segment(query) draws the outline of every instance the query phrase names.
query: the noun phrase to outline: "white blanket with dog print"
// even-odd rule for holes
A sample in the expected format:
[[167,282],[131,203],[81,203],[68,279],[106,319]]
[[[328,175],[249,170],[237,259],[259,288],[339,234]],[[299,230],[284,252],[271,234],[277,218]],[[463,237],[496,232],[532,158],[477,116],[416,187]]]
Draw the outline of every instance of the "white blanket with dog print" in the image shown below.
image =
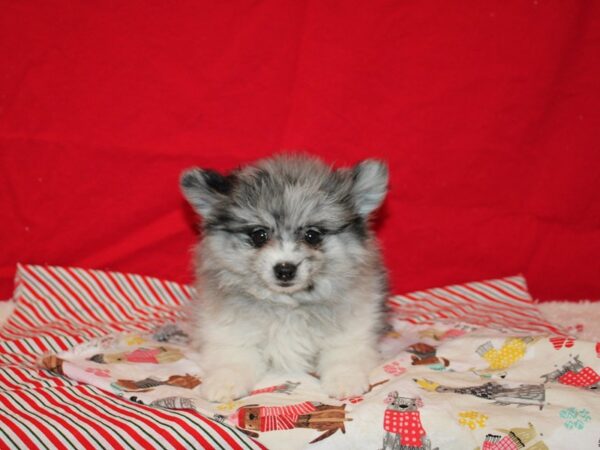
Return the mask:
[[78,381],[89,383],[135,402],[163,408],[193,408],[214,419],[250,435],[270,449],[409,449],[472,450],[513,449],[597,449],[600,436],[600,349],[597,344],[559,335],[544,335],[479,327],[468,324],[443,322],[419,324],[398,320],[381,343],[386,362],[371,372],[371,391],[361,396],[338,400],[329,398],[320,391],[318,379],[305,374],[271,374],[247,397],[223,404],[211,404],[201,399],[194,388],[202,382],[202,369],[193,362],[193,355],[185,345],[185,334],[174,325],[165,326],[152,335],[126,334],[103,337],[44,360],[45,366]]
[[438,449],[442,450],[509,449],[598,449],[600,434],[600,344],[578,339],[568,330],[544,320],[528,293],[522,276],[438,288],[390,298],[390,329],[380,343],[384,363],[371,372],[369,393],[346,399],[331,399],[321,392],[318,378],[305,374],[268,374],[247,397],[219,405],[206,402],[196,394],[204,373],[187,344],[187,336],[176,324],[181,307],[193,294],[187,286],[148,277],[93,270],[25,265],[17,269],[14,312],[0,331],[0,440],[11,448],[81,448],[97,447],[191,448],[350,449]]

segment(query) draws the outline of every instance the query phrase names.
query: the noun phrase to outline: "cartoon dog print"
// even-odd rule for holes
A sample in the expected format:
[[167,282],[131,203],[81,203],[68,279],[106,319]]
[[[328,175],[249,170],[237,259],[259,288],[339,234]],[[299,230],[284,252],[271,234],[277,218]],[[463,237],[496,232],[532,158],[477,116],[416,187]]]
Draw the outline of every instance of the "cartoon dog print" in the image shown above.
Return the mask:
[[583,363],[579,358],[578,354],[569,360],[562,366],[551,372],[542,375],[541,377],[544,378],[545,382],[556,382],[561,384],[579,387],[590,390],[600,390],[600,375],[592,367],[586,366]]
[[249,435],[258,438],[258,432],[265,432],[277,430],[286,430],[298,428],[304,428],[313,429],[324,432],[310,443],[318,442],[330,436],[338,430],[345,434],[345,421],[353,420],[346,417],[345,405],[335,406],[308,401],[306,402],[284,406],[272,406],[248,405],[240,407],[230,419],[233,419],[239,429]]
[[549,450],[545,443],[543,441],[539,441],[532,445],[528,446],[537,436],[537,433],[533,425],[529,423],[527,428],[521,427],[520,428],[516,427],[508,430],[499,429],[498,431],[505,435],[500,435],[491,433],[487,434],[482,445],[478,450],[518,450],[522,449],[531,450]]
[[266,393],[278,393],[290,395],[300,384],[300,382],[295,382],[287,381],[281,384],[267,387],[266,388],[256,389],[250,392],[249,395],[256,395]]
[[522,384],[516,387],[511,387],[492,381],[480,385],[464,387],[453,387],[441,385],[438,383],[425,379],[414,379],[415,382],[422,388],[431,392],[445,393],[449,392],[472,395],[483,399],[494,400],[495,404],[506,405],[513,404],[521,406],[533,405],[538,406],[541,411],[545,403],[545,388],[543,384],[536,385]]
[[436,347],[430,345],[425,343],[420,342],[410,345],[406,350],[407,352],[412,353],[411,359],[412,361],[412,365],[438,365],[442,367],[447,367],[450,363],[448,359],[436,356],[437,351]]
[[108,353],[100,353],[92,356],[88,360],[101,364],[124,363],[141,363],[164,364],[178,361],[184,357],[183,353],[178,348],[163,346],[157,347],[140,347],[130,352]]
[[491,341],[486,342],[477,348],[476,353],[489,363],[488,371],[502,371],[507,369],[519,361],[525,356],[528,346],[536,342],[541,338],[535,337],[525,336],[527,337],[515,337],[507,338],[499,349],[495,348]]
[[195,376],[186,374],[184,375],[172,375],[166,380],[161,380],[153,377],[149,377],[141,380],[136,380],[120,379],[113,383],[114,387],[115,387],[126,392],[145,392],[153,390],[154,387],[165,385],[192,389],[201,384],[201,380]]
[[385,432],[383,439],[383,445],[381,450],[431,450],[431,443],[422,424],[419,409],[419,399],[415,398],[399,396],[397,390],[389,393],[386,401],[388,405],[384,414],[384,423],[383,425]]

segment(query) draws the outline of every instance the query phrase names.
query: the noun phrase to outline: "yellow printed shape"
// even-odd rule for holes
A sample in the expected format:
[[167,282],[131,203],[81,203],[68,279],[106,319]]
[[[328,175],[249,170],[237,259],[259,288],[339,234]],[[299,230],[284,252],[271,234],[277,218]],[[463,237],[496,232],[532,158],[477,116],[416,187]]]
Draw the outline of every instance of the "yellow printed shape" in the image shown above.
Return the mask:
[[421,379],[414,379],[418,386],[426,390],[431,392],[435,392],[438,387],[440,386],[439,383],[423,378],[419,378]]
[[242,405],[242,403],[243,402],[230,400],[229,402],[221,404],[216,407],[217,410],[222,411],[232,411],[238,408],[238,406]]
[[527,346],[524,340],[520,338],[508,338],[500,349],[491,348],[483,353],[481,356],[489,363],[489,368],[493,370],[504,370],[508,368],[524,357]]
[[469,427],[471,430],[475,430],[477,428],[484,428],[486,424],[488,417],[487,415],[478,412],[476,411],[471,410],[467,411],[463,411],[459,413],[459,417],[458,421],[460,425]]
[[136,334],[128,335],[125,339],[125,343],[129,346],[140,345],[146,342],[146,340],[140,336]]

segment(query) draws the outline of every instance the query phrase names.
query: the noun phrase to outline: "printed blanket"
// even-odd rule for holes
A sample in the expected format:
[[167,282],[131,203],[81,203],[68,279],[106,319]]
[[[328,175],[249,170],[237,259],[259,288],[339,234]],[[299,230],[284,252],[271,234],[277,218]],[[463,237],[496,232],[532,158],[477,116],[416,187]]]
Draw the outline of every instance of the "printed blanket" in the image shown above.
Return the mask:
[[248,397],[222,404],[210,404],[199,397],[195,388],[202,383],[203,372],[187,342],[187,335],[176,319],[181,306],[192,294],[188,287],[146,277],[68,268],[20,266],[17,273],[16,310],[0,332],[3,341],[0,345],[0,439],[5,447],[81,448],[82,443],[95,448],[146,448],[395,449],[483,450],[500,449],[597,449],[600,437],[600,344],[578,340],[559,325],[549,323],[540,316],[521,276],[428,290],[390,299],[392,329],[380,343],[385,363],[371,372],[370,392],[347,399],[331,399],[320,391],[318,379],[301,373],[269,374]]

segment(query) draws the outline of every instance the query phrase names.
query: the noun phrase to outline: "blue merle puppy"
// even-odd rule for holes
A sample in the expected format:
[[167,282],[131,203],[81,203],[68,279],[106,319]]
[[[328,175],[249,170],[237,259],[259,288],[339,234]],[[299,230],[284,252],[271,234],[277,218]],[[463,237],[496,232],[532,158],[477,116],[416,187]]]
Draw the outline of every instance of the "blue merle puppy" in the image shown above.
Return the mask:
[[377,340],[383,327],[383,306],[387,291],[387,281],[376,240],[369,226],[369,217],[381,204],[386,194],[388,182],[388,167],[378,160],[366,160],[351,168],[333,169],[316,158],[300,155],[280,155],[234,171],[226,175],[207,169],[193,168],[183,172],[180,185],[186,198],[202,217],[203,238],[195,250],[196,294],[190,312],[193,344],[197,347],[204,372],[201,394],[208,400],[222,402],[245,396],[267,370],[315,372],[320,376],[323,389],[332,396],[340,398],[361,394],[369,388],[368,372],[378,363]]

